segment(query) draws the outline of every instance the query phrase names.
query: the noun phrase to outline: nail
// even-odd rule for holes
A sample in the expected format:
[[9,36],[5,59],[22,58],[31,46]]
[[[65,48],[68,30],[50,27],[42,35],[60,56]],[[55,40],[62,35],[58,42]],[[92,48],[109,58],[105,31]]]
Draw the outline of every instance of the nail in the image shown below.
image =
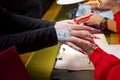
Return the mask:
[[96,39],[100,39],[100,38],[94,35],[91,35],[91,38]]
[[86,44],[92,47],[97,45],[93,43],[92,43],[88,43]]
[[81,49],[79,49],[79,53],[80,52],[85,55],[85,52]]
[[98,33],[101,33],[102,31],[98,29],[92,28],[91,27],[91,31],[94,31]]

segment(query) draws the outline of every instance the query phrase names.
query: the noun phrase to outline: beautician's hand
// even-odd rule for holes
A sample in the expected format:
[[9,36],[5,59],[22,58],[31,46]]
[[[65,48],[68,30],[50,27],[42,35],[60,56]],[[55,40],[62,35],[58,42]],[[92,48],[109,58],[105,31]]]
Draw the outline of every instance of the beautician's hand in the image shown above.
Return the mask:
[[[104,18],[104,17],[97,14],[95,14],[91,13],[93,14],[89,19],[89,20],[85,22],[86,24],[91,25],[100,24],[100,23]],[[77,18],[78,23],[84,18],[88,16],[85,16],[87,15],[80,17]],[[88,13],[88,15],[89,15],[89,14]]]

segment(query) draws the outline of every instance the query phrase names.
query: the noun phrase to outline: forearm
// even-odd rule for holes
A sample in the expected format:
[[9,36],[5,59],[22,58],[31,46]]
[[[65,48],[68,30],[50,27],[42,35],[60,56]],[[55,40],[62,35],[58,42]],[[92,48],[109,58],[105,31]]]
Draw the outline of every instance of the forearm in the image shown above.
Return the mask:
[[[113,32],[117,32],[116,23],[114,20],[110,19],[108,19],[107,22],[107,29],[113,31]],[[98,17],[95,22],[97,22],[95,24],[101,25],[99,24],[103,21],[104,17],[100,16],[98,16]]]
[[[17,33],[29,30],[37,29],[40,28],[47,27],[51,26],[55,24],[54,22],[45,21],[38,19],[36,19],[20,15],[16,14],[13,13],[8,11],[5,9],[0,7],[0,25],[1,25],[0,29],[0,33],[2,34],[13,33]],[[7,28],[7,33],[6,31]]]
[[120,11],[118,11],[118,12],[114,14],[114,18],[116,22],[116,28],[119,35],[119,43],[120,41]]
[[113,75],[111,74],[116,75],[117,78],[114,80],[118,80],[116,79],[120,77],[119,76],[118,77],[119,73],[116,73],[117,68],[119,71],[119,67],[116,67],[119,65],[120,61],[118,58],[113,55],[109,54],[106,53],[106,52],[99,48],[97,48],[91,53],[90,58],[90,59],[93,63],[95,67],[95,79],[98,80],[106,79],[109,80],[113,80],[114,78],[115,77],[110,75]]
[[57,44],[57,40],[58,42],[55,29],[52,27],[47,27],[47,28],[32,30],[33,31],[28,31],[16,34],[11,34],[3,36],[0,36],[0,51],[1,51],[11,46],[15,45],[17,49],[19,52],[20,53],[30,52],[33,51],[48,47],[53,45]]
[[114,20],[108,19],[107,24],[108,25],[107,29],[113,31],[113,32],[117,32],[116,23]]
[[[105,27],[109,30],[114,31],[112,32],[117,32],[116,23],[114,20],[110,19],[108,19],[107,22],[107,27]],[[98,21],[97,22],[98,25],[100,25],[103,20],[103,18]],[[102,27],[101,25],[100,27]]]

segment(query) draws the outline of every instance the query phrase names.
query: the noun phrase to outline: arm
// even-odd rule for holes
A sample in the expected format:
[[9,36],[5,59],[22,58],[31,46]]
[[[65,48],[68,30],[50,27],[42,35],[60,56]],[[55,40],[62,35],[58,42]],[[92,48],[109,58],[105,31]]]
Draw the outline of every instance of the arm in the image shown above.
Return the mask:
[[[104,17],[97,14],[95,14],[92,16],[91,17],[86,23],[89,25],[96,25],[94,24],[100,25],[100,24],[104,18]],[[107,29],[112,31],[117,32],[116,26],[116,22],[114,20],[110,19],[108,19],[107,22]]]
[[[85,22],[87,25],[97,25],[95,24],[100,25],[101,21],[105,18],[104,17],[97,14],[93,14],[93,16],[91,16],[89,20]],[[107,29],[111,30],[112,31],[117,32],[116,26],[116,22],[114,20],[108,19],[107,22]],[[82,20],[82,17],[78,17],[80,18],[77,18],[78,22]],[[83,15],[83,17],[84,17],[84,16]]]
[[9,11],[8,11],[5,9],[1,7],[0,8],[0,27],[1,25],[0,30],[0,34],[14,33],[23,32],[24,31],[36,29],[45,27],[52,26],[56,23],[52,22],[51,22],[43,20],[31,18],[24,16],[20,16],[22,15],[15,14]]
[[[0,29],[0,51],[9,47],[13,45],[15,45],[20,53],[22,53],[26,52],[33,51],[47,47],[57,44],[57,36],[56,31],[60,29],[65,29],[69,30],[71,35],[69,36],[82,37],[83,39],[83,35],[77,35],[79,34],[83,34],[83,31],[81,30],[86,30],[88,31],[95,30],[91,28],[80,24],[74,24],[76,23],[72,21],[74,20],[62,21],[55,22],[57,23],[46,21],[30,18],[26,17],[11,13],[11,12],[4,10],[6,9],[0,8],[0,19],[1,23],[0,24],[3,25],[4,23],[4,27]],[[89,33],[88,32],[86,36],[84,36],[85,40],[87,39],[91,41],[91,34]],[[69,43],[67,44],[73,47],[73,46]],[[60,41],[64,43],[67,41]],[[79,49],[78,47],[74,47],[75,48]]]
[[107,24],[108,25],[107,29],[113,31],[113,32],[117,32],[116,23],[114,20],[108,19]]
[[114,18],[116,22],[117,31],[119,35],[119,43],[120,41],[120,11],[118,11],[118,12],[114,14]]
[[119,77],[120,71],[120,59],[119,59],[113,55],[109,54],[108,54],[100,48],[95,44],[86,42],[87,43],[85,43],[78,41],[74,42],[76,41],[73,42],[79,47],[82,48],[83,52],[82,50],[83,53],[87,53],[90,59],[93,63],[95,67],[95,74],[94,72],[95,76],[95,80],[120,80],[120,75]]
[[11,46],[15,45],[19,53],[24,53],[38,50],[44,48],[55,45],[55,43],[56,45],[58,41],[57,39],[56,32],[53,26],[49,27],[40,29],[33,30],[19,33],[13,34],[4,35],[0,36],[0,51],[1,51]]
[[[16,14],[12,14],[12,13],[7,11],[4,9],[0,8],[0,19],[1,23],[0,24],[4,24],[4,27],[0,29],[0,51],[1,51],[11,46],[15,45],[20,53],[30,52],[33,51],[41,49],[47,47],[57,44],[57,36],[56,31],[59,29],[68,29],[68,27],[71,33],[73,31],[71,31],[72,29],[70,28],[76,28],[73,30],[78,30],[77,34],[76,32],[77,35],[79,31],[79,30],[84,29],[89,30],[93,29],[89,27],[85,28],[83,27],[85,26],[78,25],[76,24],[72,21],[68,22],[70,21],[62,21],[56,22],[56,24],[52,22],[39,20],[18,15]],[[89,37],[91,36],[87,36],[85,37]]]
[[116,57],[110,54],[108,54],[101,49],[99,48],[97,48],[91,53],[90,58],[90,59],[93,63],[95,67],[95,80],[120,80],[120,75],[119,77],[120,71],[120,60]]

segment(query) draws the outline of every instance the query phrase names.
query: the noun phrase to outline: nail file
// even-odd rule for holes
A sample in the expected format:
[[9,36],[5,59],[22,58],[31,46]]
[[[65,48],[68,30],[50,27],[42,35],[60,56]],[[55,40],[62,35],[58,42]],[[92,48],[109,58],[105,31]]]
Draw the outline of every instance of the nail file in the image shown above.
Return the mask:
[[90,19],[90,17],[94,14],[91,14],[83,18],[80,18],[82,19],[78,22],[76,23],[82,24],[80,23],[84,23]]

